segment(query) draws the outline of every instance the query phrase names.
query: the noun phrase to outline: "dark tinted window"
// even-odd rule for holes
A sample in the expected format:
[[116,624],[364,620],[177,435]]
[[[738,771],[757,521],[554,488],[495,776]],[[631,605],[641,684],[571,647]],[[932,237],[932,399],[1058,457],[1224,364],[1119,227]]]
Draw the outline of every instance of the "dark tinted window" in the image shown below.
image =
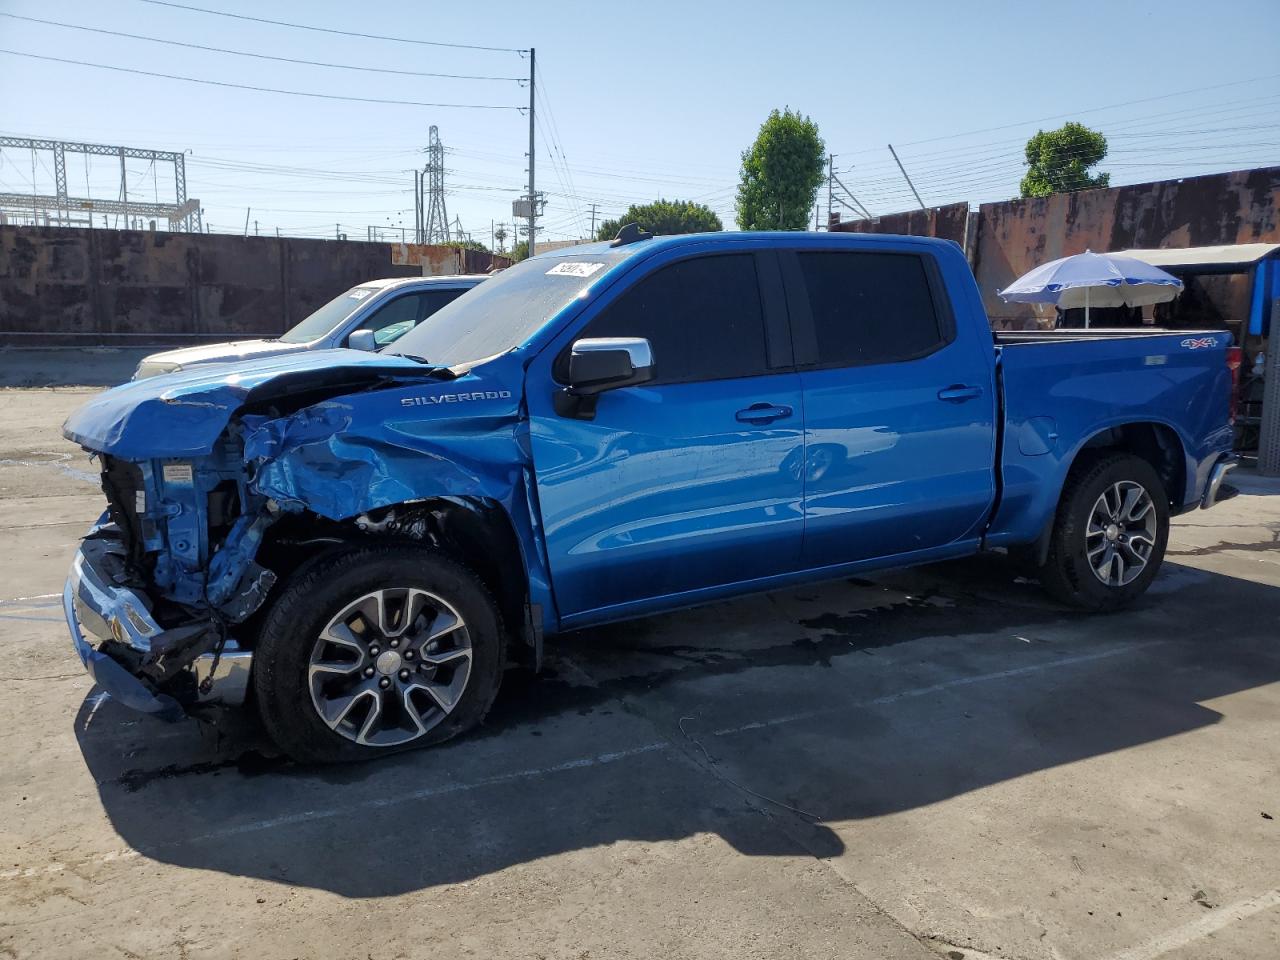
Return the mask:
[[[656,370],[655,383],[672,383],[752,376],[766,372],[764,326],[759,288],[752,254],[703,257],[672,264],[639,281],[581,331],[579,338],[612,337],[645,337],[651,342]],[[566,371],[563,364],[557,368],[562,377]]]
[[923,259],[913,255],[852,252],[803,252],[798,254],[809,298],[816,338],[819,364],[825,366],[848,366],[902,361],[927,354],[940,345],[943,339]]
[[466,292],[466,289],[445,289],[441,290],[425,290],[421,295],[424,301],[424,308],[422,314],[423,319],[430,316]]

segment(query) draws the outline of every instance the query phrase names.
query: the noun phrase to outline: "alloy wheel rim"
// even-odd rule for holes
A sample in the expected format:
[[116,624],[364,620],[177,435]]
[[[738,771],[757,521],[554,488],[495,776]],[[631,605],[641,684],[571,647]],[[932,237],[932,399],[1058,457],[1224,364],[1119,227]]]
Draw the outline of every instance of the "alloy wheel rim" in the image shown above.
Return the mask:
[[1105,585],[1113,587],[1124,586],[1134,581],[1146,568],[1155,549],[1157,517],[1154,503],[1145,487],[1133,481],[1119,481],[1106,489],[1094,504],[1085,532],[1086,556],[1096,578]]
[[368,592],[343,607],[322,630],[314,643],[308,666],[308,682],[313,706],[322,722],[337,734],[362,746],[385,747],[403,745],[424,736],[454,710],[465,691],[471,670],[472,648],[468,627],[459,612],[440,596],[417,588],[401,587]]

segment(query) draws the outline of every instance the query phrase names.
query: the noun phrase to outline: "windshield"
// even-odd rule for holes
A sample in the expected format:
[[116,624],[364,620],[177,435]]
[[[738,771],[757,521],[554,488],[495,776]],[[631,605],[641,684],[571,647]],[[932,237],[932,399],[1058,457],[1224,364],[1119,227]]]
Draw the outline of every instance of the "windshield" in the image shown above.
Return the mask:
[[532,258],[500,272],[441,310],[395,342],[386,352],[417,357],[435,365],[452,366],[501,354],[522,343],[567,304],[577,297],[609,268],[627,256],[628,250],[611,251],[552,258]]
[[340,323],[346,319],[365,301],[379,291],[379,287],[357,286],[340,295],[319,308],[278,338],[283,343],[306,343],[317,339],[333,331]]

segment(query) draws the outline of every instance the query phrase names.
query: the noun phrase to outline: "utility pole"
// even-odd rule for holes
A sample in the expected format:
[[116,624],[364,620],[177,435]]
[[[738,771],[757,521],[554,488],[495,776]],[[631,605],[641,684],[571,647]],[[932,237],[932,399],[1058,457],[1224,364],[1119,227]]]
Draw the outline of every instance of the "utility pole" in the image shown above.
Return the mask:
[[596,221],[598,209],[598,204],[593,202],[591,205],[591,226],[589,239],[594,240],[596,233]]
[[243,232],[243,236],[247,238],[248,232],[248,227],[250,216],[251,208],[247,207],[246,210],[246,215],[244,228]]
[[891,143],[888,148],[892,155],[909,187],[914,195],[922,210],[928,210],[902,164]]
[[254,229],[255,237],[259,236],[259,222],[256,218],[254,221]]
[[415,169],[413,172],[414,178],[414,202],[415,224],[415,243],[422,243],[422,215],[420,173]]
[[833,191],[834,169],[834,154],[829,154],[828,173],[827,184],[828,188],[827,207],[827,216],[828,230],[831,221],[831,217],[833,210]]
[[537,196],[535,190],[535,82],[536,50],[530,47],[529,100],[529,135],[528,198],[529,202],[528,221],[528,254],[531,258],[535,252],[535,239],[537,208]]

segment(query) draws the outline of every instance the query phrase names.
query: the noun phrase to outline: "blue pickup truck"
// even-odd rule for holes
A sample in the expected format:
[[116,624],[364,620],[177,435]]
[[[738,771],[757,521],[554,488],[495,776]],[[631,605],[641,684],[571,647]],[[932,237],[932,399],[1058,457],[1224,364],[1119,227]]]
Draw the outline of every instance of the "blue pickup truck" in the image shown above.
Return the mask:
[[965,258],[954,244],[920,238],[788,233],[731,233],[654,238],[628,227],[614,241],[536,256],[487,281],[379,354],[337,349],[151,377],[100,394],[67,419],[65,435],[99,457],[108,508],[75,556],[64,604],[75,648],[98,684],[128,706],[166,718],[251,697],[278,746],[301,761],[344,761],[442,741],[481,722],[512,659],[539,660],[546,635],[806,581],[1017,547],[1054,597],[1091,611],[1119,607],[1146,591],[1162,562],[1171,515],[1214,504],[1232,464],[1227,333],[1098,331],[993,336]]

